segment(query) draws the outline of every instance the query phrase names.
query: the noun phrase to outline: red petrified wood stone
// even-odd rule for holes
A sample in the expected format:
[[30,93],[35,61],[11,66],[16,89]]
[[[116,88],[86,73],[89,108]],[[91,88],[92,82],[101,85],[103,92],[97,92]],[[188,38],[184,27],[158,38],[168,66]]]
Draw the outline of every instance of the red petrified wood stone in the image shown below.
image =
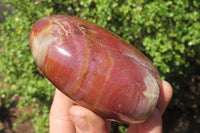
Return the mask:
[[127,123],[138,123],[146,120],[155,108],[159,96],[160,80],[159,74],[156,69],[148,59],[131,45],[116,35],[101,27],[95,24],[76,17],[66,16],[51,16],[43,18],[36,22],[31,31],[30,36],[30,45],[33,56],[37,65],[46,77],[61,91],[72,99],[78,104],[83,106],[91,110],[104,118]]

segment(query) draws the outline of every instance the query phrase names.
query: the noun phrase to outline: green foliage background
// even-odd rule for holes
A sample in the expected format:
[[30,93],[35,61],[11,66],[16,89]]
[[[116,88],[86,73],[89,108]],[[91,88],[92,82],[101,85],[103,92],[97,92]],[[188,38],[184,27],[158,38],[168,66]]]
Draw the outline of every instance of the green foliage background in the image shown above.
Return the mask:
[[[2,88],[0,92],[0,97],[8,107],[11,98],[15,95],[20,96],[19,107],[29,105],[33,105],[33,115],[30,115],[36,132],[48,132],[48,123],[49,109],[51,104],[54,91],[54,87],[41,75],[36,66],[30,52],[29,43],[29,33],[32,26],[37,20],[45,16],[56,14],[64,14],[77,16],[89,20],[114,32],[129,42],[149,57],[160,72],[162,78],[170,81],[173,85],[175,91],[175,95],[181,91],[181,81],[184,80],[190,79],[193,74],[200,73],[200,2],[197,0],[141,0],[128,0],[126,1],[116,0],[47,0],[1,0],[5,3],[13,8],[12,14],[5,13],[6,22],[0,25],[1,32],[0,41],[0,72],[5,77],[4,82],[0,84]],[[120,132],[125,132],[126,128],[119,126]]]

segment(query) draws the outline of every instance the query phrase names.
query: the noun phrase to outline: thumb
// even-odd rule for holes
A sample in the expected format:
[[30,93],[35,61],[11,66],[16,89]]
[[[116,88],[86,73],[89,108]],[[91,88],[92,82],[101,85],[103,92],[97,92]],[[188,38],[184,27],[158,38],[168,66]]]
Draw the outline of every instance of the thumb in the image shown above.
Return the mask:
[[87,109],[83,107],[79,106],[72,106],[69,113],[70,113],[70,117],[76,129],[76,132],[79,133],[109,133],[110,126],[110,122],[105,121],[94,113]]

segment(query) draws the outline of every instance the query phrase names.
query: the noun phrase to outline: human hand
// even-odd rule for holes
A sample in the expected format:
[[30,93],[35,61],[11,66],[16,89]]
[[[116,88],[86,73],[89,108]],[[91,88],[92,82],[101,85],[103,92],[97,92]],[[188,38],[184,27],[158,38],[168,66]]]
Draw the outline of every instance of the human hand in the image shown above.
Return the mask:
[[[56,90],[53,102],[50,113],[50,133],[103,133],[109,133],[110,131],[110,121],[106,120],[103,119],[94,113],[87,109],[83,107],[77,105],[73,103],[74,102],[58,90],[56,88]],[[160,92],[160,96],[156,107],[154,111],[150,117],[144,122],[139,124],[134,124],[130,125],[127,131],[127,133],[161,133],[162,131],[162,116],[172,96],[172,89],[171,85],[167,82],[166,81],[162,81],[162,86]]]

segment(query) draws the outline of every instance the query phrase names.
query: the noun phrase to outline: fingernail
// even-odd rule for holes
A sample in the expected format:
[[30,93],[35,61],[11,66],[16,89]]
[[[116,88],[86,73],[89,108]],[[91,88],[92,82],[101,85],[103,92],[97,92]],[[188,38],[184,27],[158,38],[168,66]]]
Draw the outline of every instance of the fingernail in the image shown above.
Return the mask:
[[86,119],[86,118],[83,117],[71,116],[71,118],[74,124],[76,129],[80,131],[78,132],[85,132],[89,131],[89,125]]

